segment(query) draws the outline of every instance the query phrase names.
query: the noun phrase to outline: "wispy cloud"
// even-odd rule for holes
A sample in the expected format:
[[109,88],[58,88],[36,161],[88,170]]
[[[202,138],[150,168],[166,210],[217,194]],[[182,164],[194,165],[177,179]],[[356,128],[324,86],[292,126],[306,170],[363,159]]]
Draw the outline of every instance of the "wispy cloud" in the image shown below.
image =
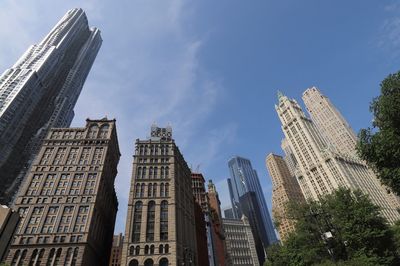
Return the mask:
[[398,58],[400,55],[400,3],[393,3],[388,5],[384,8],[386,12],[387,17],[382,24],[381,29],[381,34],[379,35],[378,46],[382,49],[389,52],[393,58]]
[[117,4],[112,1],[86,1],[83,7],[79,1],[60,2],[56,1],[19,1],[5,0],[0,11],[0,25],[12,25],[12,27],[0,27],[0,59],[0,66],[3,70],[11,65],[29,45],[39,41],[68,9],[80,6],[87,12],[89,24],[100,28],[104,42],[75,108],[76,116],[72,125],[83,126],[85,118],[100,118],[104,116],[117,119],[117,129],[122,156],[119,164],[116,185],[119,202],[119,210],[116,227],[117,231],[123,231],[125,223],[131,173],[132,156],[134,148],[134,139],[148,137],[150,125],[155,121],[161,126],[171,123],[176,141],[190,164],[202,164],[202,170],[206,171],[208,166],[218,158],[221,149],[233,140],[236,134],[237,125],[233,122],[221,124],[214,128],[206,128],[207,121],[211,118],[217,104],[225,92],[222,79],[211,78],[199,62],[199,54],[205,41],[201,34],[188,33],[185,26],[193,17],[193,6],[188,2],[182,0],[168,1],[128,1]]

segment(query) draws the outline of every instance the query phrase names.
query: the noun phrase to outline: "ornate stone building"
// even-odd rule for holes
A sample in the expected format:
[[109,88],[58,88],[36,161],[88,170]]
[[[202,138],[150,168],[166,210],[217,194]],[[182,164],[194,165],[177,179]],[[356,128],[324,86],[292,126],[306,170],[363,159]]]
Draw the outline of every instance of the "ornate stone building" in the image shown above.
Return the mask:
[[191,172],[181,153],[172,138],[172,127],[162,128],[153,125],[151,129],[151,137],[146,140],[136,140],[136,147],[134,156],[125,235],[122,257],[122,265],[136,266],[141,265],[149,266],[156,265],[196,265],[197,259],[195,222],[194,211],[194,200],[192,190]]
[[[352,189],[359,189],[368,195],[373,203],[381,207],[381,213],[391,224],[400,219],[400,215],[397,209],[399,205],[380,183],[373,172],[356,156],[338,151],[338,148],[326,139],[325,133],[323,134],[313,121],[305,115],[297,101],[289,98],[280,93],[278,95],[279,103],[275,107],[282,125],[283,132],[297,163],[295,171],[295,174],[306,200],[317,200],[322,196],[330,193],[340,187],[346,187]],[[346,147],[351,145],[348,143],[340,146]],[[327,122],[326,125],[331,124]]]
[[282,243],[288,237],[289,233],[295,230],[295,224],[294,220],[288,218],[287,212],[288,202],[304,202],[305,200],[295,176],[291,174],[289,169],[284,159],[281,156],[270,153],[266,158],[266,165],[271,178],[273,187],[272,196],[272,212],[274,220],[278,225],[278,229]]
[[117,171],[117,166],[120,156],[115,124],[115,120],[105,120],[87,120],[86,128],[55,128],[50,130],[28,174],[27,178],[16,199],[15,206],[22,217],[5,263],[12,265],[108,265],[118,204],[114,187],[114,182]]
[[237,219],[222,219],[225,231],[226,240],[227,244],[227,251],[231,260],[231,266],[258,266],[260,265],[258,260],[255,243],[250,225],[248,219],[243,215],[241,220]]

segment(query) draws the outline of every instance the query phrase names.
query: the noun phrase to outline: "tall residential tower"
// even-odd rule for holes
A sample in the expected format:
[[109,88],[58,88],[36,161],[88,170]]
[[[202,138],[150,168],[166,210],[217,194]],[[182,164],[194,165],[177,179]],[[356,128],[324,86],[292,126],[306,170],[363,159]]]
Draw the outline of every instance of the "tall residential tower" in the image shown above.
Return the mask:
[[82,9],[73,9],[68,11],[43,40],[38,44],[32,45],[13,66],[5,71],[0,77],[0,184],[0,203],[9,203],[17,191],[20,184],[31,164],[50,128],[57,127],[68,127],[74,116],[73,110],[84,83],[99,50],[102,42],[99,29],[89,28],[87,17]]

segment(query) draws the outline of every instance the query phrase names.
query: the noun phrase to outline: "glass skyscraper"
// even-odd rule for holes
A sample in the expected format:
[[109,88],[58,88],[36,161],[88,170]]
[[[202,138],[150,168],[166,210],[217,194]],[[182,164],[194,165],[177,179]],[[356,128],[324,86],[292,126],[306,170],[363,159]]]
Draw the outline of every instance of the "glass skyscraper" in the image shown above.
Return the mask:
[[31,163],[38,151],[45,136],[51,127],[68,127],[74,116],[73,110],[84,83],[99,50],[102,42],[99,29],[89,28],[87,18],[83,10],[77,8],[68,11],[43,40],[38,44],[32,45],[13,66],[5,71],[0,77],[0,183],[0,203],[8,203],[15,194]]
[[260,235],[267,235],[267,243],[263,239],[263,243],[265,247],[278,241],[275,232],[273,225],[258,177],[257,172],[252,167],[250,160],[237,156],[236,156],[229,160],[228,164],[231,178],[227,180],[228,182],[234,218],[241,218],[241,217],[245,210],[241,204],[241,200],[243,202],[244,196],[249,192],[254,192],[254,196],[260,209],[260,214],[265,232],[260,232]]

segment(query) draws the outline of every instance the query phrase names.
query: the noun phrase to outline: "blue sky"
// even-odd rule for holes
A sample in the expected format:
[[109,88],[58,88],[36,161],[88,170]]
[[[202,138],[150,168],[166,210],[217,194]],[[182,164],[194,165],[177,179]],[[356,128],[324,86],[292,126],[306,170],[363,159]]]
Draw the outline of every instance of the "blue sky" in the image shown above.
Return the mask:
[[122,155],[116,185],[119,204],[116,232],[124,230],[129,189],[134,139],[148,137],[150,125],[155,121],[161,126],[171,123],[174,137],[188,163],[195,168],[199,165],[206,178],[214,180],[220,193],[223,208],[230,204],[225,179],[229,175],[227,161],[232,155],[240,155],[250,159],[258,173],[270,209],[271,183],[265,168],[265,156],[270,152],[281,153],[280,142],[283,135],[274,109],[277,89],[300,101],[302,92],[310,86],[317,86],[330,98],[356,131],[370,125],[371,116],[367,108],[371,99],[379,94],[379,83],[388,74],[399,70],[400,56],[400,4],[395,1],[231,1],[188,1],[182,0],[166,1],[109,1],[1,0],[0,5],[0,70],[3,71],[14,63],[31,44],[39,42],[70,7],[81,7],[86,11],[90,25],[100,28],[104,42],[77,104],[73,126],[83,126],[86,118],[100,118],[106,116],[117,119],[117,127]]

